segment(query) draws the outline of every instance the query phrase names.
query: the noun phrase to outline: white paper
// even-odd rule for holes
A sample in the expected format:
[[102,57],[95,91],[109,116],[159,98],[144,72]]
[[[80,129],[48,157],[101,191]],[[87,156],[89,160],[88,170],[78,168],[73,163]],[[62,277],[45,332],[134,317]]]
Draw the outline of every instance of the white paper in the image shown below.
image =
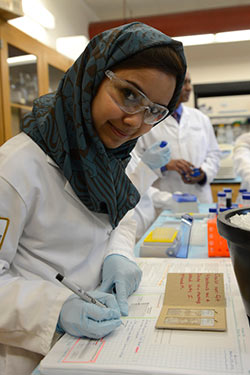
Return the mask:
[[[139,258],[138,263],[143,271],[143,276],[140,289],[129,298],[129,316],[123,318],[124,326],[121,326],[111,334],[101,340],[76,339],[66,334],[60,339],[41,363],[40,367],[41,373],[45,375],[64,374],[120,374],[147,374],[196,375],[250,374],[250,329],[231,264],[230,259],[171,259]],[[164,295],[167,272],[224,272],[225,293],[227,302],[227,318],[228,330],[224,332],[173,330],[155,330],[155,324],[161,309]]]

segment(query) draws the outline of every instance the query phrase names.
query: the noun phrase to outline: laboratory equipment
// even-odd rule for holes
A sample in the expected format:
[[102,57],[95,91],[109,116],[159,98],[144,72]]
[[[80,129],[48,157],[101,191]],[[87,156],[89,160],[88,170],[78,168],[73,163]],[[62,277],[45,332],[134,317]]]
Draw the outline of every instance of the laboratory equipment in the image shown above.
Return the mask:
[[218,230],[221,236],[223,236],[227,241],[236,277],[247,315],[250,317],[250,287],[249,289],[250,281],[250,230],[239,228],[241,227],[231,223],[230,218],[236,214],[241,215],[245,215],[250,212],[250,207],[246,208],[239,208],[228,210],[224,212],[219,214],[217,220]]
[[247,192],[247,189],[244,189],[243,188],[239,189],[239,190],[236,202],[240,205],[244,204],[243,203],[243,194]]
[[234,169],[233,160],[232,155],[233,157],[233,145],[224,143],[223,144],[219,144],[219,147],[222,153],[222,158],[220,161],[220,166],[216,176],[216,179],[229,179],[234,178],[236,177]]
[[175,213],[185,213],[196,212],[200,211],[198,209],[197,198],[195,195],[186,193],[182,194],[174,193],[172,196],[173,202],[172,207],[172,211]]
[[246,192],[242,194],[242,206],[245,207],[249,207],[250,205],[250,193]]
[[232,189],[230,188],[225,188],[223,189],[226,194],[226,207],[229,208],[231,207],[232,203]]
[[193,217],[187,214],[183,214],[180,222],[176,221],[167,221],[163,226],[153,229],[147,236],[144,240],[140,248],[140,257],[166,257],[187,258],[190,241],[191,230],[193,222]]
[[216,217],[209,219],[207,222],[207,236],[208,252],[208,256],[211,257],[228,257],[230,256],[226,239],[221,236],[218,231],[217,224],[217,217]]
[[217,204],[218,210],[221,208],[225,208],[226,206],[226,193],[221,191],[217,193]]

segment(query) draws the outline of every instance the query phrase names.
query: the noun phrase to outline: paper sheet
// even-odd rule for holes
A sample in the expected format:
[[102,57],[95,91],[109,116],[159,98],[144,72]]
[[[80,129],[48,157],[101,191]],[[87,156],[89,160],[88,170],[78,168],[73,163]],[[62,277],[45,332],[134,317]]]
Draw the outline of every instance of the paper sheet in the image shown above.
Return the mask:
[[[63,374],[118,374],[155,374],[201,375],[250,374],[250,330],[233,271],[230,259],[162,259],[140,258],[138,263],[144,272],[141,285],[138,291],[129,298],[130,315],[123,318],[124,326],[120,327],[108,336],[101,340],[78,339],[64,335],[40,364],[41,373],[46,375]],[[162,306],[167,272],[222,272],[224,276],[228,330],[224,332],[195,331],[177,330],[155,330],[155,324]]]

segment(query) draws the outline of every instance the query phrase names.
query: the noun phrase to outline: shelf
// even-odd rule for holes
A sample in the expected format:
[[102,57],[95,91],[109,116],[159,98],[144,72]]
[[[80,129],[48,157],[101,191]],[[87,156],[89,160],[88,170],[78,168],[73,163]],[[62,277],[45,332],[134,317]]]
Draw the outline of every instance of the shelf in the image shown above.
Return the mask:
[[250,113],[245,113],[247,114],[242,114],[226,115],[212,115],[210,116],[209,114],[210,119],[219,118],[235,118],[242,117],[240,118],[250,117]]
[[11,107],[25,110],[30,111],[32,110],[32,106],[29,106],[21,104],[15,103],[11,103]]
[[[63,75],[72,64],[72,60],[62,55],[52,48],[47,46],[0,19],[1,50],[0,57],[0,146],[7,140],[20,132],[20,123],[25,113],[32,111],[33,100],[48,93],[50,87],[57,87],[60,80]],[[12,64],[7,64],[9,60]],[[22,73],[22,78],[19,74]]]

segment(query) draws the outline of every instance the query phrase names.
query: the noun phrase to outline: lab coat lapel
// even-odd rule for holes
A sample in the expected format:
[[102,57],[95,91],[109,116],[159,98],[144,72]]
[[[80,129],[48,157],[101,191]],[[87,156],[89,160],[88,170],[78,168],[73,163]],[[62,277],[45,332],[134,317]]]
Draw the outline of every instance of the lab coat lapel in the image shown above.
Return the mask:
[[[65,182],[64,189],[70,196],[80,204],[83,205],[83,204],[73,190],[68,180],[65,177]],[[54,167],[59,169],[59,166],[55,163],[51,157],[47,155],[47,160],[48,164],[49,164]]]

